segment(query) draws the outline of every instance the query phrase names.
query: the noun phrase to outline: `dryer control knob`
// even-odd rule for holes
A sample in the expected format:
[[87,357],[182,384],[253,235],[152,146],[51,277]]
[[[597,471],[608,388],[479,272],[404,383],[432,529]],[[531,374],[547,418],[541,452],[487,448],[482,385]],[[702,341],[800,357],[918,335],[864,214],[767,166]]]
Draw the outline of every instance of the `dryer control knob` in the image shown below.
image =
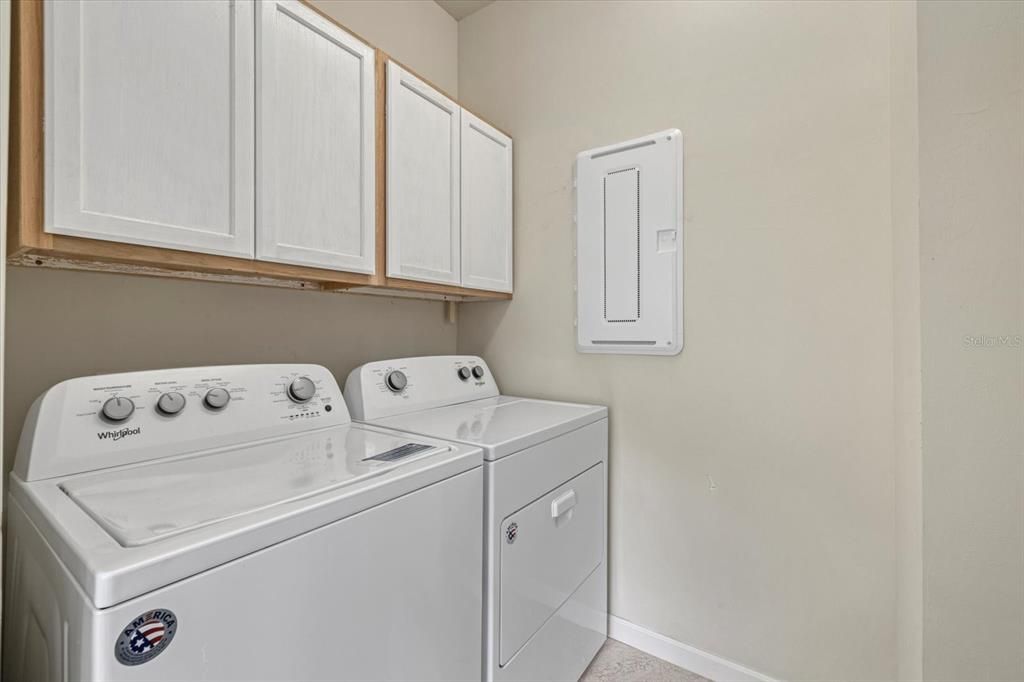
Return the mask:
[[132,400],[122,397],[114,397],[107,400],[103,405],[101,409],[102,416],[109,421],[114,422],[121,422],[127,420],[134,412],[135,406]]
[[472,369],[472,373],[475,378],[479,379],[484,376],[484,369],[480,366],[474,366]]
[[299,403],[305,403],[312,399],[316,393],[316,387],[314,382],[308,377],[303,376],[297,378],[292,381],[287,390],[288,396],[292,401]]
[[386,385],[389,390],[395,393],[398,393],[405,389],[407,382],[407,376],[401,371],[395,370],[388,373],[385,380]]
[[468,380],[471,375],[471,370],[467,367],[460,367],[457,373],[459,378],[464,381]]
[[231,398],[229,392],[223,388],[211,388],[206,394],[204,398],[204,402],[207,407],[214,410],[218,410],[222,409],[227,405]]
[[157,408],[159,412],[165,415],[170,416],[176,415],[182,411],[186,404],[186,400],[183,394],[179,392],[168,392],[161,395],[157,402]]

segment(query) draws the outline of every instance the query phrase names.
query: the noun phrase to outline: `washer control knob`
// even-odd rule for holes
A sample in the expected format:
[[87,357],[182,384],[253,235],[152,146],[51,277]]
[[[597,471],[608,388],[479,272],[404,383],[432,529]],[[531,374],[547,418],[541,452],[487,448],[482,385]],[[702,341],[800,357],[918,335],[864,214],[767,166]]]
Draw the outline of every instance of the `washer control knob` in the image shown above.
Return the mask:
[[394,393],[398,393],[405,389],[407,382],[407,377],[401,370],[395,370],[388,373],[385,380],[388,389]]
[[484,376],[484,369],[480,366],[473,366],[472,370],[472,374],[475,378],[480,379]]
[[467,367],[460,367],[457,372],[458,376],[461,380],[465,381],[469,379],[471,375],[471,370]]
[[229,392],[223,388],[211,388],[206,394],[204,398],[204,402],[207,407],[214,410],[218,410],[222,409],[227,405],[231,398]]
[[293,380],[288,387],[287,392],[289,398],[296,403],[305,403],[312,399],[316,393],[316,387],[314,382],[306,376],[302,376]]
[[135,405],[132,400],[122,397],[114,397],[107,400],[103,405],[101,409],[102,416],[109,421],[114,422],[121,422],[127,420],[133,413],[135,409]]
[[160,413],[168,416],[172,416],[176,415],[182,411],[186,404],[186,400],[183,394],[179,392],[169,392],[161,394],[157,402],[157,408]]

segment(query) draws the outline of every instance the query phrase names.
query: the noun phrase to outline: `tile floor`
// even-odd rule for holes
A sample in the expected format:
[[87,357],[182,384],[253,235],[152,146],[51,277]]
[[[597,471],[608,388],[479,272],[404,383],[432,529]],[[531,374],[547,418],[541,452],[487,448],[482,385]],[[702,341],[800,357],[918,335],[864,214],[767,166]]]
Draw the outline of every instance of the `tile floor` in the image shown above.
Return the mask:
[[640,651],[613,639],[608,639],[591,664],[581,678],[580,682],[711,682],[706,678]]

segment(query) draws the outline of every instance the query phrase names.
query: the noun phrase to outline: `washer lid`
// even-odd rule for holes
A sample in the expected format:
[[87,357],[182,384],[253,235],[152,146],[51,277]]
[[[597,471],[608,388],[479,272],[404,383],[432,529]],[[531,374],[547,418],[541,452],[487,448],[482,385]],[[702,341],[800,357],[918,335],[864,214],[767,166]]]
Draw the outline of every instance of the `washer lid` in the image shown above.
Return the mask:
[[485,460],[495,460],[574,430],[607,417],[607,407],[502,396],[480,400],[375,420],[372,424],[447,440],[453,440],[483,447]]
[[[481,449],[362,425],[345,425],[294,436],[181,456],[176,459],[54,479],[26,482],[12,474],[8,499],[11,523],[33,523],[96,608],[105,608],[349,517],[397,498],[447,480],[481,466]],[[404,457],[392,454],[397,447],[410,442],[424,443],[431,448]],[[378,466],[367,463],[374,456],[384,463]]]
[[238,516],[358,483],[385,473],[412,460],[451,449],[443,446],[419,444],[410,439],[359,429],[346,428],[262,445],[228,449],[206,454],[69,479],[60,484],[60,488],[123,547],[136,547]]

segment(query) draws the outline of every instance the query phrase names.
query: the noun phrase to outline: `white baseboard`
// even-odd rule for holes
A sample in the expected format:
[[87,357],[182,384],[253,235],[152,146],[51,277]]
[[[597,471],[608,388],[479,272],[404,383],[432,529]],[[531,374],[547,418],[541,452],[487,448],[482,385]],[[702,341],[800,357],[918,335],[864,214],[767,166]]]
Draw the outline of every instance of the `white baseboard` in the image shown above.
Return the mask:
[[615,616],[609,615],[609,637],[661,659],[717,682],[779,682],[773,678],[752,670],[741,665],[674,640],[655,632]]

